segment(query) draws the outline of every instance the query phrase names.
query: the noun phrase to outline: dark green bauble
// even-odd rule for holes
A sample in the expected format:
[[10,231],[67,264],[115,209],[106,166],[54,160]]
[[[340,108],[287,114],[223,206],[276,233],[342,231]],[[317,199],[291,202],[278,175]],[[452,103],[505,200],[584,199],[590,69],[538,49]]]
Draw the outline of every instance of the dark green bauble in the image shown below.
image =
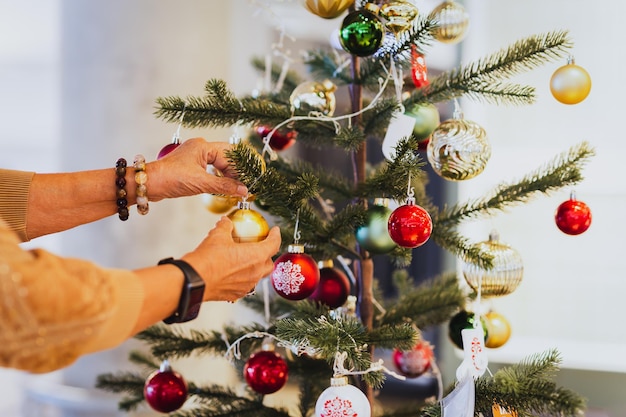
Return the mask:
[[[461,332],[464,329],[469,329],[474,327],[474,323],[475,317],[474,313],[462,310],[450,319],[448,333],[450,339],[456,347],[463,349],[463,344]],[[481,322],[485,340],[487,339],[488,333],[486,324],[481,317]]]
[[367,214],[367,218],[365,224],[357,229],[356,234],[356,239],[362,248],[374,254],[381,254],[388,253],[396,247],[396,243],[391,238],[388,231],[388,221],[392,211],[388,206],[388,199],[376,199],[373,204],[368,207]]
[[340,31],[340,42],[343,48],[350,53],[362,57],[374,54],[381,46],[384,40],[385,26],[382,20],[375,14],[365,9],[361,9],[349,13],[344,19]]

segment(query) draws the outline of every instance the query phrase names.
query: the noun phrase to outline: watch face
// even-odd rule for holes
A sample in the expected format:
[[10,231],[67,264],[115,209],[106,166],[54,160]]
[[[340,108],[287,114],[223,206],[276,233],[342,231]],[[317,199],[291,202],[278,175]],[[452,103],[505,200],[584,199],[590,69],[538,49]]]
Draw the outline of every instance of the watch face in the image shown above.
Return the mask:
[[187,313],[185,319],[189,320],[194,318],[198,315],[203,301],[204,285],[191,289]]

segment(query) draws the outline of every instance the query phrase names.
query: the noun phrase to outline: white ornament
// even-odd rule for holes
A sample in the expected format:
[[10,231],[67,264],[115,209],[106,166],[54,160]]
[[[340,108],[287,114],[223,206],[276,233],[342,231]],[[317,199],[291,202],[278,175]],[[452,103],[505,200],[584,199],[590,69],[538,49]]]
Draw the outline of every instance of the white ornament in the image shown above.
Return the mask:
[[411,136],[416,122],[416,119],[403,113],[395,113],[391,120],[382,144],[382,151],[384,156],[389,160],[395,159],[395,149],[398,144],[398,142],[404,138]]
[[371,409],[369,401],[363,392],[356,387],[348,383],[348,378],[344,376],[331,378],[331,386],[322,392],[316,403],[315,412],[315,417],[371,417]]

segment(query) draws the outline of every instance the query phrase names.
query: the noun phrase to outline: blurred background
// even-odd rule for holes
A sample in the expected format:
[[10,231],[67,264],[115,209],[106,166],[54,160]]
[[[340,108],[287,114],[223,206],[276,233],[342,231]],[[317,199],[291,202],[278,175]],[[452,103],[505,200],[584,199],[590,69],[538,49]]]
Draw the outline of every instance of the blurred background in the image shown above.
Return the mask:
[[[621,68],[626,62],[621,21],[626,5],[618,2],[595,4],[580,0],[525,1],[487,0],[463,3],[471,16],[468,38],[458,46],[437,44],[426,54],[429,67],[436,72],[483,57],[528,35],[567,28],[575,44],[571,54],[591,74],[593,85],[589,98],[576,106],[566,106],[553,99],[548,88],[551,74],[566,62],[549,64],[515,80],[537,87],[537,104],[524,107],[497,106],[462,101],[465,117],[486,128],[493,148],[490,162],[480,177],[446,187],[449,202],[480,196],[503,181],[514,181],[584,139],[595,147],[597,155],[585,170],[586,180],[574,191],[593,211],[593,224],[587,233],[573,237],[559,232],[554,223],[555,208],[569,197],[570,190],[533,201],[487,221],[463,225],[463,232],[475,241],[486,240],[490,231],[497,228],[502,241],[518,249],[524,261],[524,281],[514,294],[497,300],[495,307],[511,321],[513,335],[507,346],[488,352],[492,369],[554,346],[563,354],[563,368],[557,380],[589,398],[589,416],[626,416],[626,331],[621,324],[621,305],[626,284],[621,259],[626,228],[620,214],[626,200],[626,184],[620,170],[626,146],[620,132]],[[251,67],[250,58],[268,55],[281,27],[288,36],[285,46],[296,61],[303,46],[327,46],[341,19],[325,20],[311,14],[296,0],[184,0],[114,0],[85,2],[78,0],[0,0],[0,167],[44,172],[69,171],[111,167],[119,157],[131,158],[139,152],[151,158],[171,139],[176,127],[153,118],[155,97],[173,95],[201,95],[206,79],[223,78],[236,94],[248,94],[260,85],[259,75]],[[87,258],[105,266],[131,268],[152,264],[165,256],[179,256],[195,246],[218,217],[205,209],[201,196],[151,205],[151,215],[122,223],[116,217],[28,243],[24,247],[43,247],[62,255]],[[42,416],[116,416],[117,398],[92,390],[95,375],[128,367],[126,355],[137,343],[132,340],[120,348],[83,358],[67,370],[36,376],[9,370],[0,371],[0,415],[15,417]],[[246,321],[249,317],[235,305],[207,304],[195,326],[218,328],[225,319]],[[234,377],[228,364],[219,360],[179,365],[188,379]],[[445,328],[439,341],[439,360],[446,383],[452,382],[461,357],[445,338]],[[229,140],[232,129],[181,130],[182,138],[202,136],[210,140]],[[415,0],[420,12],[429,13],[439,1]],[[441,268],[455,268],[455,260],[443,258]],[[132,251],[120,243],[135,240]],[[151,415],[146,409],[135,415]]]

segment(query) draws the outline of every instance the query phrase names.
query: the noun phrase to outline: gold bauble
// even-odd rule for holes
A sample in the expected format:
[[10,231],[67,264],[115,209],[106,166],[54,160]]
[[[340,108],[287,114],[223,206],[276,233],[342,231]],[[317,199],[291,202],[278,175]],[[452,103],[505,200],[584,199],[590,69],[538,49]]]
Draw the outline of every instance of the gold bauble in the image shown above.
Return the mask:
[[470,287],[476,291],[480,288],[481,296],[485,298],[503,296],[511,293],[520,285],[523,275],[523,263],[520,254],[510,246],[498,241],[498,237],[497,233],[493,232],[489,235],[489,240],[478,243],[475,245],[477,249],[492,256],[493,258],[493,267],[490,269],[485,269],[475,264],[467,262],[463,264],[463,274]]
[[574,63],[573,58],[570,57],[568,64],[560,67],[554,72],[550,80],[550,90],[555,99],[564,104],[577,104],[583,101],[589,95],[591,88],[591,78],[587,71]]
[[335,110],[336,102],[335,93],[336,87],[329,79],[322,82],[309,81],[299,84],[293,91],[289,99],[291,106],[292,112],[301,115],[309,115],[312,113],[320,113],[325,116],[332,116]]
[[223,214],[229,211],[234,208],[237,204],[238,198],[230,196],[217,195],[211,194],[203,194],[203,200],[206,209],[212,213],[217,214]]
[[509,340],[511,333],[511,326],[507,319],[502,315],[493,311],[489,311],[484,317],[488,330],[488,335],[485,341],[485,346],[488,348],[497,348],[502,346]]
[[269,232],[269,225],[263,216],[258,212],[250,208],[250,204],[247,200],[246,202],[239,202],[236,210],[230,213],[228,216],[233,223],[233,227],[232,236],[234,241],[238,243],[257,242],[265,239]]
[[460,42],[464,38],[469,25],[469,16],[463,6],[452,0],[446,0],[434,9],[429,15],[429,20],[435,20],[438,25],[433,34],[435,39],[443,43],[454,44]]
[[327,19],[332,19],[338,17],[354,3],[354,0],[303,0],[304,6],[312,13],[320,17]]
[[418,9],[412,2],[405,0],[396,0],[383,4],[380,8],[379,15],[385,19],[385,24],[386,28],[396,35],[410,28],[418,14]]

